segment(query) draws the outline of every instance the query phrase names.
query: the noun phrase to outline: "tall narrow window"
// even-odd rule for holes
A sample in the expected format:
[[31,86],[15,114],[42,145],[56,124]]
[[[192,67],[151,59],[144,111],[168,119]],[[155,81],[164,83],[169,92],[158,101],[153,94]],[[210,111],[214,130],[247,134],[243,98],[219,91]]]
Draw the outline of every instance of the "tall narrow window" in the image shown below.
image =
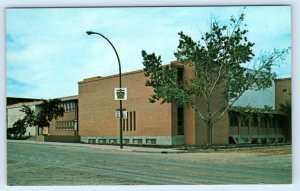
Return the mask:
[[132,113],[131,111],[129,116],[130,120],[130,131],[132,131]]
[[263,128],[267,128],[267,121],[266,117],[262,117],[260,123],[260,127]]
[[230,118],[230,127],[238,127],[239,126],[238,121],[238,117],[234,114],[229,114],[231,115]]
[[177,68],[177,80],[179,84],[183,84],[183,68]]
[[129,131],[128,125],[129,127],[129,121],[127,116],[126,121],[126,131]]
[[184,135],[184,116],[183,107],[178,107],[177,110],[177,123],[178,131],[178,135]]
[[136,131],[136,112],[134,110],[133,115],[133,124],[134,122],[133,126],[133,130]]
[[251,123],[251,127],[255,128],[258,127],[258,120],[256,116],[253,116]]
[[125,120],[127,119],[122,119],[122,126],[124,132],[125,130]]

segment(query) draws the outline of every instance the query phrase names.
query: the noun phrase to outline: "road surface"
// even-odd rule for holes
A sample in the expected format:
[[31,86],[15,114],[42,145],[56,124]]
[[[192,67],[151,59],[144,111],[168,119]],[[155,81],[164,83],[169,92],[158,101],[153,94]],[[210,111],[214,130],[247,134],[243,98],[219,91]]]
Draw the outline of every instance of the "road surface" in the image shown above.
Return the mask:
[[193,153],[157,153],[135,152],[122,151],[102,148],[101,146],[91,145],[67,144],[53,144],[49,143],[41,144],[31,143],[19,141],[15,142],[7,141],[7,161],[8,185],[115,185],[192,185],[215,184],[288,184],[292,182],[291,159],[291,146],[286,146],[270,147],[262,149],[228,150],[225,151]]

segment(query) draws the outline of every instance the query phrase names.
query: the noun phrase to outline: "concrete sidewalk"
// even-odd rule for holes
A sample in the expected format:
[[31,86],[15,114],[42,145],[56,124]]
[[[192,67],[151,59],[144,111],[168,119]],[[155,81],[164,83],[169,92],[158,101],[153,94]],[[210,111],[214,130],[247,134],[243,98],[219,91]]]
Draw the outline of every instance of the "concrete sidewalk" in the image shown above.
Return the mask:
[[127,152],[135,152],[154,153],[186,153],[186,151],[177,149],[175,148],[159,148],[143,147],[127,146],[123,146],[123,150],[122,148],[121,150],[119,145],[100,145],[94,144],[76,143],[72,143],[52,142],[46,142],[31,140],[7,140],[7,142],[11,142],[29,144],[39,144],[58,145],[63,145],[79,147],[85,147],[102,150],[109,150]]

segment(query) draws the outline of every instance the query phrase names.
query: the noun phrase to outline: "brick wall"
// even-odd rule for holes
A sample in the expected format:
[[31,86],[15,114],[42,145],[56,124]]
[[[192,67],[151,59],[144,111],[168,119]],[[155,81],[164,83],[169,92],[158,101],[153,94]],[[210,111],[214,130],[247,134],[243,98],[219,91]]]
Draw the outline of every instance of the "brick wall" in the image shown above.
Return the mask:
[[283,78],[285,79],[280,79],[275,82],[275,101],[276,105],[275,107],[277,111],[280,107],[280,104],[284,103],[287,100],[291,99],[291,94],[290,96],[291,90],[291,78]]
[[[119,135],[119,119],[116,119],[115,112],[119,107],[119,101],[114,101],[114,88],[118,87],[119,79],[117,75],[111,77],[87,79],[79,83],[79,109],[80,107],[79,116],[79,134],[82,136],[112,136]],[[162,104],[158,103],[150,104],[148,98],[153,93],[153,89],[145,86],[146,79],[142,70],[121,75],[122,77],[122,86],[127,88],[128,94],[128,100],[123,101],[123,106],[128,112],[128,125],[130,126],[130,112],[135,112],[135,116],[136,130],[130,130],[130,127],[126,130],[127,122],[125,119],[125,130],[123,133],[124,136],[172,136],[172,109],[171,104]],[[134,122],[132,117],[132,127]]]

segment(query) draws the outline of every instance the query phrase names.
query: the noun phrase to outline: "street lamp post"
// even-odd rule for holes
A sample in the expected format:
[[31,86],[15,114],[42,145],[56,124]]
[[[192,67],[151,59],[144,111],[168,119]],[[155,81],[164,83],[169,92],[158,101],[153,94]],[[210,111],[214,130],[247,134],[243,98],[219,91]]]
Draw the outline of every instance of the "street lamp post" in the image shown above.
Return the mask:
[[[109,43],[112,47],[116,55],[118,60],[119,70],[119,88],[122,88],[121,73],[121,65],[119,57],[117,52],[114,46],[110,41],[110,40],[103,35],[97,32],[89,31],[85,32],[89,35],[94,34],[100,35],[102,37],[109,42]],[[123,149],[123,132],[122,125],[123,119],[122,104],[122,100],[119,101],[120,115],[120,149]]]

